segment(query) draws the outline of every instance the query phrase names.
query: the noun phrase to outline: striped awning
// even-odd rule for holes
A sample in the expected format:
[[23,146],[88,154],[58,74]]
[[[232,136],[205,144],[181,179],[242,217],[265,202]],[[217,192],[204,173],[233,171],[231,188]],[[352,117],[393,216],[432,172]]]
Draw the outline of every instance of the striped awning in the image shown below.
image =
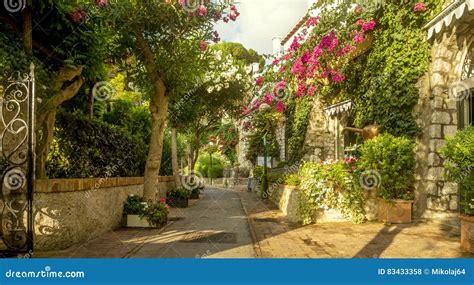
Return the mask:
[[353,106],[352,102],[350,100],[346,100],[348,101],[341,102],[331,106],[327,107],[323,109],[328,117],[329,117],[341,114],[342,113],[347,112],[351,110]]
[[426,29],[428,34],[427,37],[428,40],[433,38],[437,34],[441,33],[444,29],[452,26],[456,21],[461,20],[461,18],[474,16],[474,0],[456,0],[445,8],[436,16],[428,23],[423,28]]

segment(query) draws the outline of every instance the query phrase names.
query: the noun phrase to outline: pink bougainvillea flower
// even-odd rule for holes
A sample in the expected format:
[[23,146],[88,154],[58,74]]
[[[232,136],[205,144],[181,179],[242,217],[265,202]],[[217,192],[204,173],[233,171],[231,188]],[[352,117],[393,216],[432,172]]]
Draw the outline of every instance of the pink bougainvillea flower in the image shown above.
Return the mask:
[[308,96],[314,96],[315,93],[317,89],[316,87],[312,85],[312,86],[309,87],[307,93]]
[[264,81],[264,77],[261,76],[257,78],[255,82],[257,86],[261,86],[262,85]]
[[82,10],[78,8],[77,8],[72,11],[71,11],[69,15],[72,21],[76,23],[81,23],[87,16],[87,15],[86,11]]
[[237,7],[234,5],[233,4],[230,8],[231,11],[237,11]]
[[275,86],[276,89],[284,89],[286,88],[286,84],[287,84],[285,80],[283,78],[282,80],[278,82]]
[[291,58],[292,54],[291,53],[287,53],[281,58],[284,60],[289,60]]
[[205,41],[201,41],[199,45],[199,47],[202,52],[206,51],[208,47],[208,43]]
[[427,10],[427,8],[426,4],[422,2],[419,2],[415,4],[414,9],[413,7],[414,12],[423,12]]
[[278,59],[274,59],[272,63],[272,65],[278,65],[280,62],[280,60]]
[[100,7],[104,7],[108,5],[108,0],[95,0],[94,2],[96,6]]
[[336,56],[341,57],[345,55],[354,49],[355,49],[355,47],[349,44],[348,44],[340,50],[336,52]]
[[356,24],[360,27],[362,28],[363,24],[364,26],[365,21],[362,19],[358,19],[360,20],[357,20]]
[[316,17],[311,17],[306,23],[306,25],[308,28],[313,26],[317,25],[320,19],[320,17],[318,16]]
[[229,18],[227,17],[223,17],[223,21],[226,23],[230,22],[229,21]]
[[159,199],[160,203],[166,204],[166,198],[161,198]]
[[279,69],[278,72],[282,73],[286,71],[285,66],[282,65],[282,67],[281,65]]
[[299,50],[297,49],[301,46],[300,45],[298,37],[295,37],[293,40],[292,44],[290,46],[290,51],[294,51]]
[[345,80],[345,77],[342,72],[338,71],[331,71],[332,79],[333,82],[338,83],[339,83]]
[[376,21],[374,20],[370,20],[370,21],[363,23],[361,27],[364,32],[366,32],[374,29],[376,25]]
[[274,98],[273,97],[271,94],[266,94],[264,97],[265,102],[269,105],[271,105],[273,101]]
[[197,10],[197,14],[200,16],[204,16],[208,14],[207,13],[208,11],[206,6],[202,4],[202,6],[201,4]]
[[332,31],[327,35],[322,38],[320,42],[319,47],[322,49],[326,49],[329,51],[331,51],[335,49],[338,45],[338,40],[334,31]]
[[304,96],[306,92],[306,88],[307,88],[305,84],[301,82],[300,82],[298,86],[297,92],[295,94],[296,97],[300,97]]
[[284,112],[286,107],[284,103],[282,101],[278,101],[276,107],[276,111],[280,113],[283,113]]
[[355,35],[353,39],[354,42],[357,43],[361,43],[365,38],[364,34],[360,33],[359,33]]
[[301,59],[302,58],[298,58],[294,63],[292,67],[291,72],[299,78],[303,77],[304,76],[305,68],[303,63]]

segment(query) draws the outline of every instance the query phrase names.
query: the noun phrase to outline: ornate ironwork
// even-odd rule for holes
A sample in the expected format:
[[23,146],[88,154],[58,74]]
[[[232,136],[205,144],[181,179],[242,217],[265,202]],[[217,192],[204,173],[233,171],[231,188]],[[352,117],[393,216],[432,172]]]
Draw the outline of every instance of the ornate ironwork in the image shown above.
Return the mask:
[[35,91],[34,66],[32,63],[29,73],[24,74],[17,72],[8,77],[0,83],[0,171],[1,175],[0,188],[0,254],[4,257],[26,253],[30,255],[33,249],[33,208],[32,204],[33,198],[34,162],[34,97]]
[[474,76],[474,72],[473,70],[474,64],[473,60],[474,56],[474,42],[470,47],[464,61],[462,69],[461,80],[465,80]]

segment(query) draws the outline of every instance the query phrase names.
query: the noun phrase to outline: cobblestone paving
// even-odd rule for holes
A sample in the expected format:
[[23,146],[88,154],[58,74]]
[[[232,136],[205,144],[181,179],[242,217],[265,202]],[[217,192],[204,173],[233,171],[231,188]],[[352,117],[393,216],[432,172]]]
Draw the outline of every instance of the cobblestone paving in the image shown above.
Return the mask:
[[353,257],[368,258],[443,258],[474,257],[473,255],[462,253],[460,247],[459,229],[452,228],[435,223],[428,223],[419,221],[406,225],[385,225],[381,223],[367,223],[360,225],[356,225],[349,223],[331,223],[311,225],[303,227],[299,225],[286,222],[281,212],[270,202],[256,198],[256,194],[242,191],[241,195],[242,201],[250,218],[252,227],[257,241],[257,255],[264,258],[349,258]]
[[240,200],[239,193],[226,190],[206,189],[200,200],[190,200],[190,207],[185,209],[170,209],[170,223],[164,229],[120,229],[106,234],[100,238],[75,246],[63,251],[35,253],[35,257],[105,257],[132,258],[136,257],[145,258],[204,258],[208,257],[215,258],[248,258],[255,257],[255,253],[247,219]]
[[312,225],[303,227],[286,221],[280,211],[270,202],[259,199],[256,194],[244,191],[244,186],[236,191],[221,189],[207,189],[199,201],[192,200],[189,209],[171,209],[170,217],[172,221],[163,229],[122,229],[111,232],[99,238],[63,251],[35,253],[35,257],[69,257],[166,258],[250,258],[254,257],[271,258],[350,258],[354,257],[367,258],[441,258],[474,257],[473,255],[462,253],[459,247],[459,230],[439,224],[417,221],[408,225],[385,225],[381,223],[369,223],[358,225],[347,223],[332,223]]

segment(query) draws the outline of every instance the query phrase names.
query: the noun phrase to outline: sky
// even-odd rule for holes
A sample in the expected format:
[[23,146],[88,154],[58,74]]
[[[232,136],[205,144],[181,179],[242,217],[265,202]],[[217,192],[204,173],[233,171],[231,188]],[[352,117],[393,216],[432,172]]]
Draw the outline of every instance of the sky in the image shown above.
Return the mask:
[[287,33],[305,13],[308,7],[307,0],[237,0],[235,4],[241,14],[236,22],[229,21],[227,24],[221,22],[215,27],[221,36],[222,41],[231,42],[240,42],[247,48],[251,48],[260,53],[272,54],[272,38],[278,36],[283,38]]

